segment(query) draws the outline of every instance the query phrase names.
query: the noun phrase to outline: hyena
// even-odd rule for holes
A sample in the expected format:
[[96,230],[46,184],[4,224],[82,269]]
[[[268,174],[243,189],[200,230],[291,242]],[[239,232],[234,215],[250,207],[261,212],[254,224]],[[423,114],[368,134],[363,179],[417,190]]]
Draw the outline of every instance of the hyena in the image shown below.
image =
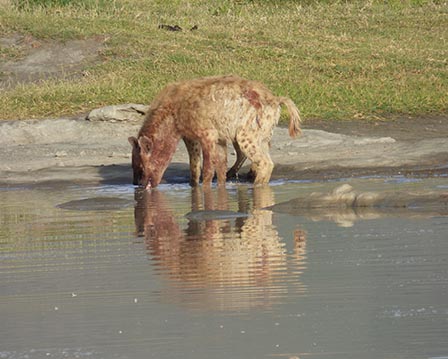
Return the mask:
[[[218,185],[224,185],[226,180],[227,160],[227,141],[232,141],[252,163],[251,169],[255,175],[254,184],[268,184],[274,165],[269,154],[269,148],[274,126],[278,123],[280,116],[280,105],[285,105],[289,113],[289,133],[292,138],[301,132],[299,111],[290,98],[274,96],[267,87],[260,83],[235,76],[220,76],[203,78],[169,84],[162,90],[152,103],[137,137],[130,137],[129,141],[133,147],[132,156],[132,165],[134,173],[134,183],[151,188],[159,184],[181,138],[191,141],[190,149],[198,152],[189,155],[197,162],[200,155],[198,147],[194,143],[199,143],[202,150],[203,164],[202,172],[203,184],[209,187],[216,171]],[[191,178],[190,185],[195,186],[199,185],[200,163],[190,163]]]

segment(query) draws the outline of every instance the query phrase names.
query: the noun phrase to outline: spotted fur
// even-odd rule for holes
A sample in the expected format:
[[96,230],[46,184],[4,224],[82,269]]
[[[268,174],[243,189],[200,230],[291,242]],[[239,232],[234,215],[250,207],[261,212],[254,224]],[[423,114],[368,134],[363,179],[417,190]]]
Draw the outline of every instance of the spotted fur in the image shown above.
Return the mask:
[[[278,123],[280,115],[280,105],[285,105],[290,115],[289,133],[292,138],[300,133],[300,118],[298,109],[289,98],[275,96],[261,83],[234,76],[223,76],[221,77],[210,77],[175,83],[166,86],[153,101],[137,138],[131,136],[129,140],[133,147],[133,154],[132,158],[135,182],[150,188],[158,185],[174,153],[180,139],[185,138],[190,157],[191,183],[194,187],[199,183],[200,167],[199,144],[202,151],[203,163],[202,176],[204,185],[209,186],[216,172],[219,185],[223,185],[226,179],[227,161],[227,142],[231,140],[252,163],[251,169],[255,174],[255,184],[268,184],[274,166],[269,154],[269,146],[274,126]],[[237,158],[236,172],[241,165]]]

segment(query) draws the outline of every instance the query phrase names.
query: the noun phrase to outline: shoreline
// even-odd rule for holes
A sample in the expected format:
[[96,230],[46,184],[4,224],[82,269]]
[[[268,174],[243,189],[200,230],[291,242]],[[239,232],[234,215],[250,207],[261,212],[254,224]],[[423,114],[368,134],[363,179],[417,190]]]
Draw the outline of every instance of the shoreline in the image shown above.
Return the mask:
[[[434,118],[431,124],[426,121],[404,119],[400,121],[380,122],[309,121],[304,127],[302,136],[295,139],[289,138],[286,128],[275,127],[270,153],[275,165],[272,179],[321,180],[367,176],[392,176],[396,175],[426,177],[448,177],[448,133],[447,118]],[[52,182],[65,183],[130,184],[132,179],[131,158],[131,149],[126,137],[136,134],[142,122],[85,121],[83,117],[71,118],[0,122],[0,185],[4,187],[14,185],[37,185]],[[167,182],[188,181],[188,157],[182,140],[164,177]],[[228,161],[230,167],[235,159],[233,148],[229,147]],[[240,172],[242,181],[248,169],[248,160]]]

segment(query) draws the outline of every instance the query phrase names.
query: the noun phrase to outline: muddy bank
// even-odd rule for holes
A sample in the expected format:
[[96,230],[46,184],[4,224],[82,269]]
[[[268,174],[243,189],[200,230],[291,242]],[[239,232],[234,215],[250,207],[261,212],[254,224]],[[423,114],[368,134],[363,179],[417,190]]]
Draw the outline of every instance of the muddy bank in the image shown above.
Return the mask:
[[[308,121],[304,127],[303,136],[293,140],[289,137],[285,128],[276,127],[272,141],[271,155],[276,166],[272,178],[301,179],[319,180],[329,178],[341,178],[368,175],[446,176],[448,172],[448,127],[446,117],[425,119],[399,119],[388,122],[330,122]],[[140,126],[140,122],[97,122],[85,121],[83,117],[75,118],[0,122],[0,184],[23,184],[44,183],[49,181],[95,183],[131,183],[130,150],[126,137],[136,134]],[[180,143],[164,179],[169,182],[182,182],[188,180],[188,158],[184,145]],[[233,149],[229,148],[229,164],[233,163],[235,156]],[[248,169],[247,165],[242,171],[242,180]]]

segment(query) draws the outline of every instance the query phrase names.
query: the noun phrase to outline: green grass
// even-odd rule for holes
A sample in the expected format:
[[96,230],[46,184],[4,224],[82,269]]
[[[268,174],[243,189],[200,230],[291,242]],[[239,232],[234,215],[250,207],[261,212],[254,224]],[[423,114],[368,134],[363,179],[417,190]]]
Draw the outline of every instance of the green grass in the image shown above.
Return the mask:
[[107,0],[11,0],[12,5],[18,9],[28,11],[34,11],[38,8],[65,7],[71,6],[84,8],[89,9],[93,9],[107,4]]
[[[409,0],[405,1],[268,1],[256,0],[168,1],[124,0],[110,1],[80,0],[67,2],[63,0],[12,0],[21,6],[7,5],[0,8],[0,32],[3,37],[17,32],[39,40],[66,41],[72,39],[85,39],[100,35],[107,39],[99,61],[85,69],[89,75],[73,80],[50,80],[37,84],[25,84],[1,92],[2,119],[34,118],[76,114],[104,105],[130,102],[149,103],[155,94],[168,82],[202,76],[232,73],[264,82],[278,95],[287,95],[295,101],[305,118],[340,119],[383,118],[400,114],[417,115],[446,113],[448,108],[448,4],[444,1]],[[171,32],[158,29],[159,24],[180,25],[185,31]],[[1,48],[0,61],[24,54]],[[193,25],[198,25],[198,31],[188,31]]]

